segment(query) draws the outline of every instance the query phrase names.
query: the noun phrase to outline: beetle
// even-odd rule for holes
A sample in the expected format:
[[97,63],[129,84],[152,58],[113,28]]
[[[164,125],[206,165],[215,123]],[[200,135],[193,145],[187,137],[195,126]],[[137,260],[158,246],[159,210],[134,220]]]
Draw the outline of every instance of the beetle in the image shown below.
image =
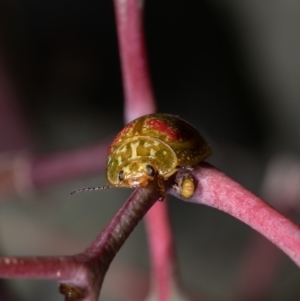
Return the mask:
[[[126,187],[131,188],[147,186],[148,182],[156,180],[159,187],[162,200],[165,195],[164,181],[174,174],[179,168],[188,168],[193,166],[210,156],[212,152],[211,148],[204,139],[193,126],[184,120],[177,116],[163,113],[155,113],[142,116],[132,121],[126,125],[116,137],[109,148],[108,153],[106,169],[106,175],[109,186],[82,188],[71,193],[89,190],[96,190],[114,187]],[[191,196],[193,192],[190,192],[186,195]],[[185,197],[185,192],[180,194]],[[185,187],[181,187],[182,192]]]

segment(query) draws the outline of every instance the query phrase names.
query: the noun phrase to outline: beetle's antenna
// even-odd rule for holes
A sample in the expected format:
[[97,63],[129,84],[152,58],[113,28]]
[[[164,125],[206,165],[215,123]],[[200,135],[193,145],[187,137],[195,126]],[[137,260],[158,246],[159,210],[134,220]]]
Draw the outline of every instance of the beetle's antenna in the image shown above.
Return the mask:
[[89,191],[93,191],[107,189],[114,187],[116,186],[107,185],[109,186],[105,186],[91,187],[85,187],[75,190],[69,193],[72,195],[75,194],[82,192]]

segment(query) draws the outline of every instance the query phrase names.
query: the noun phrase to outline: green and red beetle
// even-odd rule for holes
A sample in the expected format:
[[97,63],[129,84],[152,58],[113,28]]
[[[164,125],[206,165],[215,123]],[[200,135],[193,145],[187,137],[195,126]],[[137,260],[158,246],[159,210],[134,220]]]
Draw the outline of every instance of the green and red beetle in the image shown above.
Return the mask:
[[[210,156],[212,152],[211,148],[194,127],[182,119],[176,116],[168,114],[156,113],[142,116],[130,122],[124,128],[116,137],[109,148],[107,161],[106,176],[110,186],[87,188],[83,188],[76,191],[95,190],[113,187],[145,187],[149,181],[157,180],[160,188],[162,198],[165,194],[164,185],[164,181],[174,174],[177,170],[183,167],[191,167]],[[189,192],[182,186],[180,190],[181,195],[189,197],[193,194],[193,181],[184,182]]]

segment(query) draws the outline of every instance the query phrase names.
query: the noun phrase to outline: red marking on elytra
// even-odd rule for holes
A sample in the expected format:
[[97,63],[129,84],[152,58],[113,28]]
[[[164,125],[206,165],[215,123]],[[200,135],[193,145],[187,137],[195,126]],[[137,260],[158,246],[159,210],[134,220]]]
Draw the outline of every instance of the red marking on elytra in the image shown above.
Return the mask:
[[145,120],[145,126],[149,127],[150,129],[155,130],[161,133],[166,135],[166,140],[171,141],[177,141],[183,138],[180,131],[178,131],[178,129],[174,127],[166,121],[155,118],[150,118],[147,120]]
[[113,141],[108,151],[108,155],[110,155],[114,148],[116,144],[117,144],[121,137],[125,137],[127,134],[127,133],[131,131],[135,125],[135,122],[131,123],[124,127],[121,131],[122,132],[119,132]]

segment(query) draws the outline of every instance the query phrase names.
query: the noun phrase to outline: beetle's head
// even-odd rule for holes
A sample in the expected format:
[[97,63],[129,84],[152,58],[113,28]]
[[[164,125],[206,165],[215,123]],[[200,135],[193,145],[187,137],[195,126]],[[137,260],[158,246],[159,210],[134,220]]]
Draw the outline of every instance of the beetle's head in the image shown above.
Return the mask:
[[157,171],[152,162],[131,161],[124,165],[118,174],[118,179],[116,183],[111,183],[112,185],[103,186],[95,187],[87,187],[81,188],[71,192],[71,194],[74,194],[85,191],[100,190],[116,187],[125,187],[130,188],[141,187],[145,187],[148,183],[148,181],[154,180],[157,173]]
[[140,187],[138,186],[144,187],[147,185],[149,180],[153,180],[157,172],[156,169],[152,163],[146,162],[132,161],[127,164],[123,166],[118,175],[118,179],[119,183],[115,186],[131,187],[129,188]]

